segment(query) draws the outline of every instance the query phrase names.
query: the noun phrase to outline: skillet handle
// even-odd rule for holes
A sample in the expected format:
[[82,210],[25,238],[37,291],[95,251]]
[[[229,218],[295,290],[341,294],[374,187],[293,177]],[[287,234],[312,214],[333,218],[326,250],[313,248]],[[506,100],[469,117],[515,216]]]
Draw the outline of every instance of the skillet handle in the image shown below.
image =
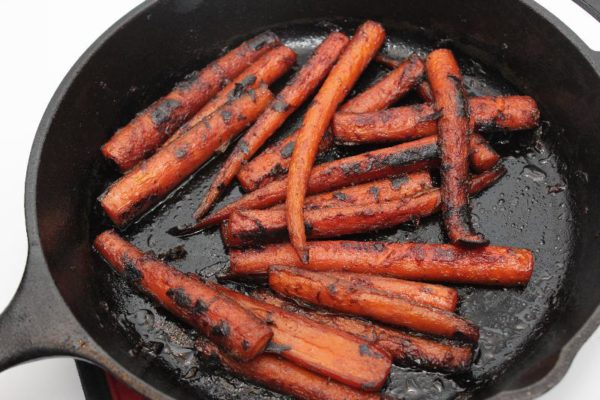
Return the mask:
[[0,316],[0,372],[14,365],[37,358],[61,355],[82,356],[82,350],[85,346],[87,335],[75,319],[60,295],[49,272],[43,267],[44,261],[32,259],[37,257],[30,252],[24,275],[18,290],[8,307]]
[[573,0],[573,1],[585,10],[591,15],[598,21],[600,22],[600,0]]

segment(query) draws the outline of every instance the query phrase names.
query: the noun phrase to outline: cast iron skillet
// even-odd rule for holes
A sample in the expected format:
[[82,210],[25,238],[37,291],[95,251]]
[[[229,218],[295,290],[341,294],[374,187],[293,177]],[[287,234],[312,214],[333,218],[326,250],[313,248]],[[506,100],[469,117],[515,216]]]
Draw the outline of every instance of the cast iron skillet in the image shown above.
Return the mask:
[[[93,254],[90,245],[94,235],[107,226],[96,206],[95,198],[115,174],[106,168],[98,150],[100,145],[139,110],[164,93],[185,74],[215,58],[222,49],[270,27],[303,58],[327,32],[335,28],[351,32],[358,22],[368,18],[383,22],[390,36],[385,50],[396,57],[438,46],[447,46],[458,52],[471,94],[526,93],[538,99],[545,122],[540,130],[508,138],[497,134],[490,137],[505,158],[509,176],[472,202],[477,222],[493,243],[528,247],[535,251],[537,262],[532,282],[524,289],[460,288],[462,300],[460,312],[482,326],[482,337],[471,375],[452,377],[395,367],[385,392],[392,398],[447,398],[456,397],[533,399],[559,382],[579,348],[600,323],[599,231],[600,180],[596,174],[600,163],[600,59],[555,18],[529,0],[508,2],[361,0],[260,0],[249,2],[242,0],[146,1],[109,29],[76,63],[55,94],[39,126],[30,159],[26,187],[26,215],[30,247],[25,275],[15,298],[0,319],[0,370],[34,358],[59,355],[76,356],[100,365],[150,398],[269,398],[281,396],[239,381],[193,355],[193,334],[129,289]],[[217,233],[212,230],[182,241],[164,234],[167,228],[186,220],[221,160],[217,159],[199,172],[172,197],[123,234],[142,248],[162,252],[183,243],[188,253],[185,259],[173,262],[180,268],[212,278],[226,267],[226,257]],[[443,241],[437,218],[423,220],[420,227],[408,226],[360,238],[369,239]],[[358,86],[365,86],[384,71],[372,65]],[[230,196],[240,195],[236,188]]]

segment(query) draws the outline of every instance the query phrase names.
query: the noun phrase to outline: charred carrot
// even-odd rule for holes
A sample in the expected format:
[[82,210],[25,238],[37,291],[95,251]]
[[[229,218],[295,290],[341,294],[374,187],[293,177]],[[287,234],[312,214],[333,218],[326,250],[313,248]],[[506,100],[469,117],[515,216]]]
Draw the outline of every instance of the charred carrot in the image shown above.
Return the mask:
[[132,285],[150,296],[166,309],[195,328],[230,354],[238,359],[249,360],[262,353],[273,335],[269,327],[254,315],[227,297],[220,294],[218,290],[208,286],[200,279],[180,272],[174,268],[143,253],[137,248],[126,241],[113,231],[105,231],[95,239],[94,246],[107,262]]
[[331,276],[325,272],[315,272],[294,267],[274,266],[269,268],[268,279],[270,288],[275,291],[285,296],[302,300],[314,305],[350,314],[367,317],[391,325],[404,327],[419,332],[450,338],[462,338],[475,342],[479,339],[479,329],[471,323],[452,313],[432,307],[415,303],[401,296],[388,294],[380,290],[373,289],[363,286],[355,286],[351,282]]
[[[348,187],[337,190],[320,194],[309,196],[305,199],[305,209],[335,208],[377,203],[403,199],[432,188],[431,175],[427,172],[417,172],[393,178],[389,178]],[[279,204],[270,208],[270,210],[284,210],[284,204]]]
[[[268,147],[248,163],[242,167],[237,175],[237,179],[241,187],[246,191],[253,191],[283,177],[288,171],[292,153],[296,142],[297,136],[295,132],[276,143]],[[323,154],[333,146],[333,136],[329,129],[324,135],[319,145],[319,154]]]
[[163,147],[153,156],[139,165],[109,187],[105,193],[100,196],[99,200],[106,213],[117,226],[124,226],[156,204],[212,156],[220,148],[226,146],[233,137],[256,119],[272,99],[272,95],[265,85],[255,90],[251,90],[224,106],[173,142]]
[[[435,137],[428,137],[420,140],[341,159],[316,166],[311,173],[308,188],[308,193],[320,193],[355,184],[426,169],[436,165],[437,161],[438,149]],[[218,223],[227,218],[233,211],[248,209],[264,209],[284,201],[286,197],[287,180],[278,180],[271,183],[225,206],[209,215],[192,227],[172,229],[171,234],[187,234]]]
[[125,126],[119,129],[113,136],[102,148],[102,152],[105,157],[113,160],[123,172],[131,168],[143,159],[150,155],[189,118],[213,97],[222,87],[226,83],[241,73],[244,69],[269,50],[281,44],[279,38],[271,32],[265,32],[245,42],[199,71],[192,72],[181,82],[176,85],[170,93],[150,105]]
[[317,154],[319,143],[331,121],[337,107],[343,100],[382,44],[385,38],[385,31],[381,25],[372,21],[367,21],[356,30],[354,35],[313,100],[304,117],[302,125],[298,131],[296,143],[292,156],[289,169],[286,202],[286,214],[288,222],[288,231],[290,239],[299,256],[304,262],[308,262],[308,254],[305,248],[306,238],[303,221],[303,211],[304,201],[312,168]]
[[441,192],[444,224],[451,242],[469,245],[485,245],[489,241],[481,234],[476,232],[472,226],[468,192],[468,137],[471,133],[471,128],[469,124],[469,107],[462,81],[462,76],[457,63],[451,51],[446,49],[439,49],[430,53],[426,60],[427,75],[433,91],[436,105],[441,111],[441,116],[438,123],[438,139],[440,147],[441,167]]
[[[397,142],[409,140],[419,137],[437,134],[437,120],[441,115],[434,105],[426,103],[412,106],[398,107],[376,112],[358,114],[339,112],[335,114],[332,125],[334,134],[336,140],[345,144]],[[471,109],[470,123],[473,128],[481,131],[500,130],[520,130],[531,129],[539,125],[539,111],[534,100],[527,96],[502,96],[498,97],[472,97],[468,102]]]
[[314,91],[327,75],[348,41],[348,37],[341,33],[335,32],[329,35],[315,51],[310,59],[277,96],[267,109],[245,135],[240,139],[225,163],[213,181],[204,199],[194,215],[196,219],[200,218],[209,210],[225,189],[236,176],[244,162],[251,158],[265,142],[285,121]]
[[388,107],[400,99],[405,95],[423,79],[424,73],[424,65],[420,58],[416,55],[412,55],[390,73],[363,92],[355,96],[340,107],[341,112],[362,113],[376,111],[384,109]]
[[254,297],[264,302],[281,308],[287,311],[300,314],[314,321],[349,333],[371,342],[377,347],[390,354],[395,362],[404,365],[413,365],[422,368],[452,372],[458,372],[466,370],[470,366],[473,354],[470,346],[456,343],[444,343],[411,334],[363,320],[331,313],[308,309],[274,295],[266,290],[258,290],[253,293]]
[[[437,165],[438,145],[435,137],[428,137],[422,139],[337,160],[316,166],[311,173],[308,189],[310,193],[320,193],[351,185],[383,178],[402,175],[411,172],[431,168]],[[220,223],[236,210],[255,209],[265,209],[285,200],[287,182],[280,179],[269,184],[216,211],[191,227],[172,229],[171,234],[189,234],[205,227]],[[476,160],[478,150],[474,148],[472,160]]]
[[468,137],[469,145],[468,153],[469,159],[469,165],[475,172],[482,173],[491,169],[499,162],[501,157],[481,135],[473,133]]
[[[423,79],[417,86],[417,91],[421,99],[427,102],[433,102],[434,100],[433,94],[430,86],[428,82]],[[388,67],[394,69],[399,67],[402,63],[402,61],[391,58],[380,53],[375,57],[375,61]]]
[[[406,222],[434,214],[441,209],[441,189],[430,189],[416,196],[394,201],[356,205],[335,208],[309,209],[304,213],[306,229],[310,238],[329,238],[351,234],[355,234],[394,227]],[[286,224],[285,214],[279,210],[241,210],[231,214],[228,220],[223,222],[221,229],[222,237],[225,244],[231,247],[237,247],[278,240],[285,236]],[[485,173],[473,180],[471,190],[475,193],[492,184],[504,174],[504,170],[500,166],[498,169]]]
[[196,348],[201,356],[208,358],[215,358],[229,371],[250,381],[280,393],[292,396],[297,399],[306,400],[373,400],[380,399],[380,394],[370,393],[351,388],[309,371],[291,362],[273,355],[262,355],[248,362],[243,363],[229,357],[207,340],[201,338],[196,341]]
[[224,287],[221,292],[225,294],[264,321],[268,322],[273,332],[273,337],[270,344],[265,351],[274,353],[302,367],[355,388],[370,391],[379,390],[384,383],[389,373],[391,366],[391,361],[387,354],[365,341],[347,333],[322,325],[302,316],[288,312]]
[[247,68],[234,80],[226,86],[209,102],[205,105],[183,125],[167,140],[167,144],[177,139],[183,133],[193,127],[226,103],[231,100],[238,97],[251,89],[255,89],[262,84],[270,85],[290,70],[293,65],[296,61],[296,52],[285,46],[279,46],[269,51]]

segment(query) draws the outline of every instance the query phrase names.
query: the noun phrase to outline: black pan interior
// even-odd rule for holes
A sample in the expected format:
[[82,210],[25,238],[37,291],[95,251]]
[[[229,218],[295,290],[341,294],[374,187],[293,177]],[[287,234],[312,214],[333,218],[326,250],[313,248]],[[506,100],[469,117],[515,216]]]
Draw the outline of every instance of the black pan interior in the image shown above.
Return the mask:
[[[553,366],[561,346],[597,305],[600,297],[591,282],[598,274],[590,263],[596,253],[593,203],[598,195],[589,189],[596,177],[589,173],[598,162],[591,149],[600,147],[590,117],[576,107],[582,103],[598,110],[598,100],[586,95],[585,79],[598,79],[583,64],[576,73],[528,59],[545,51],[530,45],[527,57],[514,52],[510,46],[526,46],[505,30],[501,42],[490,29],[496,17],[472,3],[458,20],[450,14],[438,15],[415,5],[408,14],[386,13],[391,3],[375,2],[372,8],[359,13],[357,2],[329,2],[310,11],[296,3],[285,6],[298,9],[300,19],[280,13],[263,15],[269,2],[258,2],[255,8],[232,2],[232,14],[221,14],[216,5],[177,2],[156,5],[132,21],[96,54],[94,63],[79,75],[53,123],[40,166],[38,205],[43,247],[55,279],[69,306],[97,342],[134,373],[177,398],[192,394],[214,398],[270,398],[280,396],[238,380],[209,363],[197,359],[192,347],[194,334],[126,286],[89,249],[92,238],[109,225],[93,199],[118,175],[101,159],[98,147],[111,133],[193,68],[200,66],[249,35],[271,27],[304,60],[328,32],[340,29],[349,34],[366,16],[383,21],[389,34],[384,51],[400,59],[414,52],[423,55],[433,47],[451,47],[458,55],[470,95],[531,94],[541,103],[543,123],[536,131],[511,134],[492,133],[486,135],[502,156],[509,173],[500,182],[472,200],[475,223],[495,244],[528,247],[536,253],[536,268],[530,284],[523,289],[461,287],[460,314],[480,325],[482,333],[471,374],[454,377],[396,366],[384,391],[392,398],[423,399],[485,397],[504,389],[518,388],[538,380]],[[227,268],[227,254],[215,229],[182,240],[166,234],[167,228],[190,221],[191,214],[224,158],[218,156],[158,207],[122,233],[140,247],[162,255],[181,246],[187,255],[171,262],[179,268],[212,279]],[[355,238],[362,240],[444,242],[438,216],[409,225]],[[488,15],[490,28],[480,24],[477,37],[464,35],[463,30],[473,15]],[[387,71],[373,63],[355,88],[360,91]],[[518,6],[531,14],[532,36],[553,34],[560,43],[555,31],[546,31],[527,6]],[[303,115],[300,109],[280,132],[280,137],[291,132]],[[564,38],[555,51],[564,56],[578,56]],[[231,26],[216,26],[206,14],[230,21]],[[330,157],[362,151],[339,148]],[[241,195],[235,186],[224,203]],[[248,14],[257,17],[251,27],[246,27]],[[131,48],[129,63],[120,63]],[[565,85],[558,98],[556,85]],[[342,12],[355,18],[338,18]],[[431,30],[423,27],[427,20],[432,24]],[[418,101],[413,95],[403,103]]]

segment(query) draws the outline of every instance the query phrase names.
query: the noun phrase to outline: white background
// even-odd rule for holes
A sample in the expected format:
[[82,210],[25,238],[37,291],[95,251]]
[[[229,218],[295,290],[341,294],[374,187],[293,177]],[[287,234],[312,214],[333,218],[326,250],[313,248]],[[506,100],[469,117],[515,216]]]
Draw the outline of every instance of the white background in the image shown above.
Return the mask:
[[[7,1],[0,3],[0,129],[0,147],[2,151],[0,158],[0,218],[2,224],[0,231],[0,252],[2,259],[0,270],[0,310],[3,310],[16,290],[22,274],[26,255],[26,240],[23,210],[24,179],[29,151],[36,128],[47,104],[58,85],[71,66],[92,42],[115,21],[139,3],[139,0],[98,0],[94,1],[68,0],[38,1]],[[32,399],[57,400],[83,400],[83,395],[73,360],[68,359],[49,359],[15,367],[0,374],[0,398],[8,400]],[[600,356],[600,331],[598,331],[581,350],[565,379],[555,388],[544,396],[542,400],[562,400],[566,399],[599,400],[600,396],[597,385]],[[568,0],[538,0],[570,26],[594,49],[600,50],[600,25],[582,10]]]

